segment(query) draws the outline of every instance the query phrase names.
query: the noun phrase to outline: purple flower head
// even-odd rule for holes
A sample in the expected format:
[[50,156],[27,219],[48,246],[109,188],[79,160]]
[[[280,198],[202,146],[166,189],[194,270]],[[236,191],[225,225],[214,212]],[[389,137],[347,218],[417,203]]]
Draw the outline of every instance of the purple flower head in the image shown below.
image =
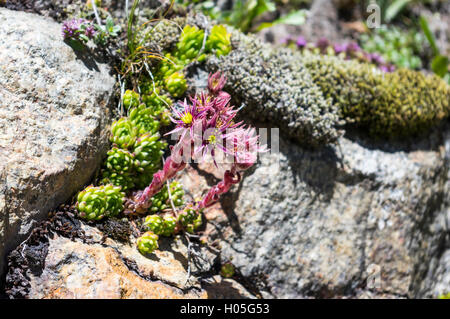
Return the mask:
[[232,150],[234,158],[234,165],[233,167],[239,171],[243,171],[248,169],[256,163],[258,153],[267,151],[266,147],[261,147],[259,144],[259,137],[256,133],[256,129],[250,127],[246,129],[241,128],[229,134],[228,138],[231,142],[232,146]]
[[299,36],[296,41],[296,43],[297,47],[302,48],[304,48],[305,47],[307,43],[306,39],[302,36]]
[[329,45],[329,41],[325,38],[323,37],[319,39],[316,43],[316,47],[320,49],[321,52],[324,52],[327,48]]
[[347,54],[350,54],[356,52],[361,51],[361,49],[359,45],[355,42],[351,42],[347,44],[346,49]]
[[183,109],[180,111],[173,107],[172,106],[172,111],[176,118],[170,117],[171,121],[176,124],[175,129],[167,133],[166,135],[174,133],[180,133],[180,141],[185,141],[188,135],[192,140],[194,137],[194,127],[199,127],[203,118],[205,111],[198,108],[196,103],[188,104],[185,99],[184,103],[183,101],[178,103]]
[[96,33],[94,26],[90,25],[86,27],[85,34],[88,38],[92,39],[96,35],[97,31]]
[[220,73],[221,72],[217,72],[212,75],[210,73],[208,80],[208,89],[211,93],[215,95],[219,93],[223,88],[226,82],[226,77],[225,75]]
[[88,21],[86,20],[81,18],[79,19],[76,18],[63,22],[62,32],[64,39],[72,38],[73,37],[77,38],[80,31],[82,25]]
[[347,49],[347,45],[345,44],[334,44],[334,50],[336,54],[339,54],[346,51]]

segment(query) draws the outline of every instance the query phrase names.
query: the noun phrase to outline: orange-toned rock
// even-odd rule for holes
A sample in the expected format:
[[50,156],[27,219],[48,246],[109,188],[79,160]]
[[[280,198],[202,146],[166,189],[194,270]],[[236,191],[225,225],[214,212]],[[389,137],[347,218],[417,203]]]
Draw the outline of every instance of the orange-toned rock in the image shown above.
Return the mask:
[[62,237],[56,237],[50,244],[45,267],[40,276],[32,276],[29,298],[77,298],[84,299],[99,298],[103,299],[128,298],[172,299],[185,298],[207,298],[207,293],[200,289],[192,289],[185,293],[180,289],[158,280],[152,280],[136,273],[126,265],[121,254],[115,249],[111,247],[105,247],[98,244],[90,245]]

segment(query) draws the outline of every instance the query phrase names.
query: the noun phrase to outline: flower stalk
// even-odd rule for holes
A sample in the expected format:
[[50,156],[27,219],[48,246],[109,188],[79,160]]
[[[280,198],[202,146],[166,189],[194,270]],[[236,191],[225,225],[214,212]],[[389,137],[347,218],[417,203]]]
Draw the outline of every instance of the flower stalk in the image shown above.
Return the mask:
[[226,76],[218,72],[208,77],[208,93],[202,93],[190,98],[189,102],[178,103],[178,107],[173,107],[171,120],[177,127],[167,134],[175,133],[180,134],[176,144],[172,147],[171,154],[164,163],[163,169],[154,174],[151,184],[142,191],[135,195],[132,207],[136,213],[145,213],[151,205],[151,198],[162,189],[165,184],[179,172],[185,168],[190,160],[205,160],[210,156],[216,166],[225,170],[223,180],[211,188],[202,200],[188,205],[180,214],[182,215],[194,210],[198,212],[210,206],[215,202],[235,184],[239,183],[241,179],[241,173],[255,164],[258,152],[265,152],[267,148],[259,146],[259,139],[254,128],[247,127],[241,122],[236,123],[234,119],[238,111],[230,104],[231,96],[222,90],[226,82]]

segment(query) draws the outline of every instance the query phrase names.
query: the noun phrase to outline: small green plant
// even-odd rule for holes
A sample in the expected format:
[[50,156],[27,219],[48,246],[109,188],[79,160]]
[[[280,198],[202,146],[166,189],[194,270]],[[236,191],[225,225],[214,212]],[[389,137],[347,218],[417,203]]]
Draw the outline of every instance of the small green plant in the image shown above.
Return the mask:
[[133,107],[137,107],[139,105],[139,101],[140,97],[138,93],[137,93],[132,90],[126,90],[123,96],[123,103],[124,107],[128,110]]
[[110,141],[114,144],[121,148],[126,149],[133,147],[136,140],[138,134],[138,130],[136,126],[132,122],[128,117],[123,117],[113,123],[111,127],[111,134]]
[[77,199],[76,207],[81,218],[89,220],[100,220],[105,217],[110,217],[115,216],[123,210],[123,204],[125,200],[125,194],[121,191],[121,187],[119,187],[110,184],[96,187],[90,185],[78,194]]
[[129,110],[129,118],[131,122],[137,129],[138,135],[149,133],[153,133],[154,134],[158,132],[160,127],[160,123],[157,118],[153,109],[146,106],[146,104],[140,104],[140,105]]
[[161,158],[163,154],[163,150],[167,147],[167,143],[160,140],[160,136],[159,133],[152,134],[150,133],[145,133],[139,137],[133,150],[134,158],[134,166],[136,174],[134,180],[135,183],[138,188],[142,188],[151,181],[153,175],[161,166]]
[[[168,189],[166,185],[162,190],[152,197],[151,202],[151,206],[149,209],[149,213],[161,213],[171,208],[171,204]],[[170,190],[172,201],[175,207],[180,207],[184,205],[184,198],[183,200],[184,193],[181,184],[174,180],[170,185]]]
[[145,218],[145,220],[143,226],[143,228],[154,233],[158,235],[160,235],[165,232],[164,231],[164,222],[162,217],[158,215],[150,215]]
[[149,231],[140,236],[137,240],[137,247],[140,253],[144,255],[146,255],[151,253],[159,247],[158,242],[159,236],[154,233],[150,231]]
[[230,278],[234,276],[235,272],[235,267],[230,262],[226,262],[228,263],[223,264],[220,271],[220,275],[225,278]]
[[133,179],[131,175],[133,172],[134,155],[126,150],[114,147],[107,153],[107,158],[105,162],[105,168],[102,172],[102,183],[106,184],[110,183],[117,186],[121,186],[123,191],[126,191],[134,187],[134,183]]
[[366,51],[372,53],[378,53],[387,61],[401,68],[418,69],[422,68],[422,62],[420,56],[424,43],[424,37],[419,33],[415,31],[405,32],[395,27],[389,27],[385,25],[380,28],[373,30],[371,34],[365,34],[361,36],[362,48]]
[[223,13],[223,21],[239,29],[243,32],[249,31],[252,27],[255,19],[263,14],[267,12],[273,12],[276,8],[274,2],[267,0],[239,0],[235,1],[231,11]]
[[168,237],[174,234],[174,233],[176,229],[177,222],[175,217],[169,214],[167,214],[163,216],[163,221],[164,225],[163,227],[164,231],[163,231],[162,235]]
[[231,45],[231,34],[228,33],[225,26],[221,25],[216,25],[212,27],[211,32],[206,43],[206,51],[210,53],[215,51],[216,56],[220,56],[229,54],[232,48]]
[[428,25],[428,21],[422,15],[420,18],[420,24],[423,32],[431,47],[433,54],[433,58],[431,62],[431,67],[432,71],[440,77],[444,79],[450,85],[450,63],[449,58],[441,54],[436,42],[435,38]]
[[106,45],[111,38],[114,38],[118,36],[121,30],[121,28],[119,25],[115,25],[113,20],[111,17],[107,17],[105,25],[101,25],[95,24],[94,26],[97,33],[94,39],[94,43],[102,45]]

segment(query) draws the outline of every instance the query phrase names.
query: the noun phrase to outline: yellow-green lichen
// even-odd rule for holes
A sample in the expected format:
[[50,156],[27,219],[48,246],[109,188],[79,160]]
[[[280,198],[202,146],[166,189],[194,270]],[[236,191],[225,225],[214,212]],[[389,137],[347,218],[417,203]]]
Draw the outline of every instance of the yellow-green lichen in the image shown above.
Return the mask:
[[342,117],[349,123],[354,123],[359,127],[365,128],[372,136],[393,137],[398,137],[414,135],[419,135],[440,122],[449,115],[450,87],[438,77],[406,69],[400,69],[391,73],[385,73],[367,64],[359,63],[355,61],[344,61],[335,57],[305,55],[303,61],[310,71],[314,82],[321,87],[325,97],[332,98],[333,102],[339,107]]

